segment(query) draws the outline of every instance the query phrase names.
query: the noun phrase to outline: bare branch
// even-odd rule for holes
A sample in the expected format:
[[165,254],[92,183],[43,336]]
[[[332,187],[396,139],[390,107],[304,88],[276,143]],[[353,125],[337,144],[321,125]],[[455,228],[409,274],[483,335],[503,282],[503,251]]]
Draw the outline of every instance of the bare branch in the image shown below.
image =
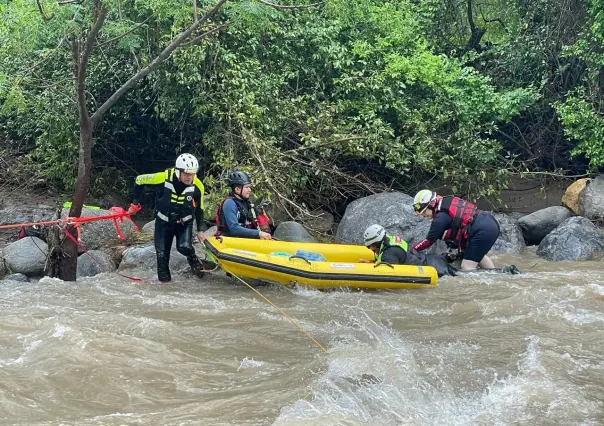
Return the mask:
[[193,0],[194,19],[194,22],[198,22],[198,5],[197,0]]
[[44,10],[40,0],[36,0],[40,12],[44,20],[48,21],[52,19],[53,19],[54,15],[47,16]]
[[228,22],[224,24],[223,24],[208,31],[200,35],[189,41],[182,43],[180,47],[183,47],[197,44],[199,42],[205,38],[209,35],[229,26],[232,23]]
[[106,100],[96,112],[92,115],[91,120],[93,125],[97,123],[108,109],[125,93],[139,81],[150,73],[157,69],[171,54],[175,50],[197,30],[200,26],[214,15],[224,4],[228,0],[220,0],[208,11],[207,11],[201,19],[190,26],[173,40],[149,65],[141,70],[124,84]]
[[484,15],[483,11],[481,9],[481,15],[484,22],[487,23],[498,22],[501,26],[504,32],[507,32],[507,30],[503,22],[500,18],[487,19]]
[[[103,25],[107,15],[107,9],[98,1],[98,7],[95,3],[95,10],[96,18],[92,27],[87,37],[84,45],[84,49],[81,56],[80,61],[80,67],[84,72],[84,76],[88,61],[89,57],[93,49],[93,45]],[[100,9],[96,9],[97,7]]]
[[91,29],[86,39],[83,48],[81,52],[81,45],[78,40],[74,40],[74,47],[73,51],[75,64],[76,78],[76,90],[79,112],[80,116],[80,120],[89,120],[89,115],[86,104],[85,95],[86,72],[90,55],[93,48],[93,44],[101,29],[107,15],[107,9],[102,5],[100,1],[95,1],[94,7],[95,9],[95,20]]
[[56,3],[61,6],[62,6],[70,4],[79,4],[83,3],[83,0],[66,0]]
[[295,9],[308,8],[312,7],[319,6],[325,3],[325,1],[323,1],[306,5],[280,5],[276,4],[263,0],[258,0],[259,3],[272,7],[276,9]]
[[133,32],[137,29],[144,25],[147,22],[154,16],[152,15],[151,15],[142,22],[136,25],[127,31],[100,44],[99,47],[103,47],[104,46],[120,39]]

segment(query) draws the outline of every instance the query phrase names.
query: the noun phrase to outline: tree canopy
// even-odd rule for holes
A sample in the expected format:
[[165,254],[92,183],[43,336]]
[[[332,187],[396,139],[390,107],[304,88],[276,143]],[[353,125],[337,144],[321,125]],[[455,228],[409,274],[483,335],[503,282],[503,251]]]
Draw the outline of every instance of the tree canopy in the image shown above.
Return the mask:
[[[251,173],[259,190],[292,211],[322,207],[337,213],[347,200],[386,188],[416,189],[435,177],[455,191],[470,196],[496,194],[507,185],[511,174],[523,171],[590,172],[604,165],[604,123],[601,108],[604,56],[604,14],[601,2],[570,0],[501,1],[443,0],[329,0],[318,3],[298,1],[231,0],[199,29],[204,38],[189,37],[156,71],[145,76],[107,110],[93,132],[91,194],[115,191],[128,195],[133,175],[169,167],[179,152],[190,151],[202,160],[205,181],[212,193],[220,196],[228,171],[239,167]],[[68,192],[75,186],[79,151],[79,125],[72,40],[85,39],[92,29],[93,1],[0,1],[0,156],[10,170],[41,175]],[[106,21],[94,39],[86,76],[86,103],[93,112],[132,76],[151,63],[166,46],[195,20],[192,3],[172,0],[102,2],[107,9]],[[199,15],[213,7],[215,2],[199,2]]]

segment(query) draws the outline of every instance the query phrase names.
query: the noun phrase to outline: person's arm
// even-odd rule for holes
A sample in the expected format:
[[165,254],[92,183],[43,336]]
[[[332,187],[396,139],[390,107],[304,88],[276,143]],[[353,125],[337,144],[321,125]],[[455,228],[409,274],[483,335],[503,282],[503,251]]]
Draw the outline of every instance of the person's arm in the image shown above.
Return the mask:
[[231,237],[254,238],[259,238],[259,231],[255,229],[250,229],[243,226],[239,223],[238,218],[238,211],[237,206],[235,201],[231,199],[226,199],[223,204],[222,213],[224,217],[224,224],[228,229]]
[[418,242],[413,245],[413,250],[418,251],[422,251],[428,248],[433,244],[439,239],[440,239],[452,223],[451,217],[445,212],[439,212],[433,217],[431,225],[428,234],[425,239]]
[[[161,172],[136,176],[133,192],[133,200],[131,206],[129,210],[136,210],[131,212],[132,214],[138,212],[141,208],[140,201],[145,184],[146,185],[158,185],[163,184],[167,176],[166,171]],[[137,209],[132,207],[137,207]]]

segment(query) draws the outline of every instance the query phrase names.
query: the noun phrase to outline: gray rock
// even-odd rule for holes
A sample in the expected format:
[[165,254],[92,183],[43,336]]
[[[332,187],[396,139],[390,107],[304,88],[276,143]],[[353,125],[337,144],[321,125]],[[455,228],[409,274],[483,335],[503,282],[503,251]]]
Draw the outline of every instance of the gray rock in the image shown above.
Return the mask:
[[515,219],[506,214],[496,213],[494,216],[500,224],[500,235],[499,237],[491,249],[491,251],[513,253],[521,253],[524,249],[526,245],[524,239],[521,228],[520,227]]
[[6,275],[8,271],[5,263],[3,254],[1,248],[0,251],[0,278]]
[[313,230],[320,232],[326,232],[331,231],[334,223],[334,217],[332,214],[320,209],[311,212],[311,217],[305,219],[304,224]]
[[113,272],[116,270],[116,266],[110,255],[98,250],[91,250],[78,257],[77,268],[77,277],[89,277],[97,275],[104,272]]
[[521,212],[511,212],[507,213],[502,213],[500,214],[504,214],[509,217],[513,220],[517,220],[516,221],[523,217],[527,215],[527,213]]
[[[363,245],[363,234],[366,228],[373,224],[381,224],[390,235],[402,236],[410,245],[427,237],[431,222],[429,219],[415,216],[412,206],[413,198],[406,194],[399,192],[387,192],[376,194],[356,200],[348,205],[336,232],[336,241],[342,243]],[[446,245],[440,241],[423,253],[440,253],[446,251]]]
[[6,265],[11,273],[21,273],[30,276],[40,276],[44,275],[44,270],[48,251],[48,247],[46,243],[38,238],[34,237],[25,237],[10,244],[5,248],[3,254]]
[[30,280],[26,275],[19,273],[14,273],[16,274],[11,274],[5,277],[4,279],[7,280],[21,282],[30,282]]
[[576,216],[568,219],[545,237],[538,246],[537,255],[546,259],[554,261],[567,260],[581,261],[582,260],[599,260],[604,258],[604,234],[589,220],[583,217]]
[[[119,244],[120,240],[115,228],[113,220],[100,220],[85,223],[81,225],[82,233],[82,242],[87,250],[91,250],[98,249],[112,245]],[[131,237],[134,231],[134,226],[130,220],[126,219],[122,222],[118,218],[118,225],[125,238]],[[95,216],[110,215],[114,213],[107,210],[91,210],[83,207],[81,216]],[[70,209],[64,208],[62,211],[62,217],[67,217]]]
[[282,223],[278,225],[274,233],[274,237],[280,241],[301,242],[318,242],[313,236],[309,234],[307,230],[300,224],[296,222],[291,221],[287,221]]
[[[128,248],[124,250],[122,260],[118,269],[120,271],[128,269],[151,269],[155,271],[157,267],[156,254],[155,249],[153,245],[136,245]],[[170,259],[170,268],[172,272],[176,272],[183,271],[189,268],[188,263],[185,256],[181,255],[176,249],[172,249]]]
[[155,220],[154,220],[147,223],[142,227],[141,232],[147,234],[154,234],[155,222]]
[[343,243],[363,245],[363,234],[366,228],[373,224],[381,224],[389,234],[402,236],[406,232],[410,231],[421,223],[429,223],[429,220],[414,216],[413,205],[413,197],[400,192],[386,192],[361,198],[352,202],[348,205],[336,232],[336,241]]
[[587,183],[585,189],[579,194],[579,207],[580,215],[588,219],[604,223],[604,175],[601,175]]
[[217,226],[213,226],[209,228],[204,232],[204,233],[206,237],[210,237],[214,236],[217,231]]
[[44,221],[56,219],[56,211],[52,208],[48,209],[44,208],[25,208],[18,206],[10,206],[0,210],[0,225],[4,225],[24,223]]
[[572,212],[567,208],[563,206],[551,206],[537,211],[518,219],[518,224],[522,230],[522,234],[527,245],[537,245],[542,241],[544,237],[556,228],[567,219],[572,216]]

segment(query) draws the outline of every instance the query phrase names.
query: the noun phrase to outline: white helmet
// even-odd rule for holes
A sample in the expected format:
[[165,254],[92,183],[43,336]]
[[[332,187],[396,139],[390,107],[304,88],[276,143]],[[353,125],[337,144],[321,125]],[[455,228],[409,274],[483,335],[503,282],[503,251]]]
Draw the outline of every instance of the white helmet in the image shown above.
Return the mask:
[[180,177],[180,172],[191,173],[197,173],[199,169],[199,164],[197,159],[192,155],[187,153],[183,153],[177,157],[175,165],[175,169],[177,177]]
[[418,192],[415,196],[413,202],[413,206],[414,210],[420,213],[423,213],[437,197],[436,193],[426,189],[425,189]]
[[375,224],[368,227],[365,231],[363,236],[364,240],[365,246],[369,246],[373,244],[380,243],[384,238],[386,234],[385,228],[377,224]]

